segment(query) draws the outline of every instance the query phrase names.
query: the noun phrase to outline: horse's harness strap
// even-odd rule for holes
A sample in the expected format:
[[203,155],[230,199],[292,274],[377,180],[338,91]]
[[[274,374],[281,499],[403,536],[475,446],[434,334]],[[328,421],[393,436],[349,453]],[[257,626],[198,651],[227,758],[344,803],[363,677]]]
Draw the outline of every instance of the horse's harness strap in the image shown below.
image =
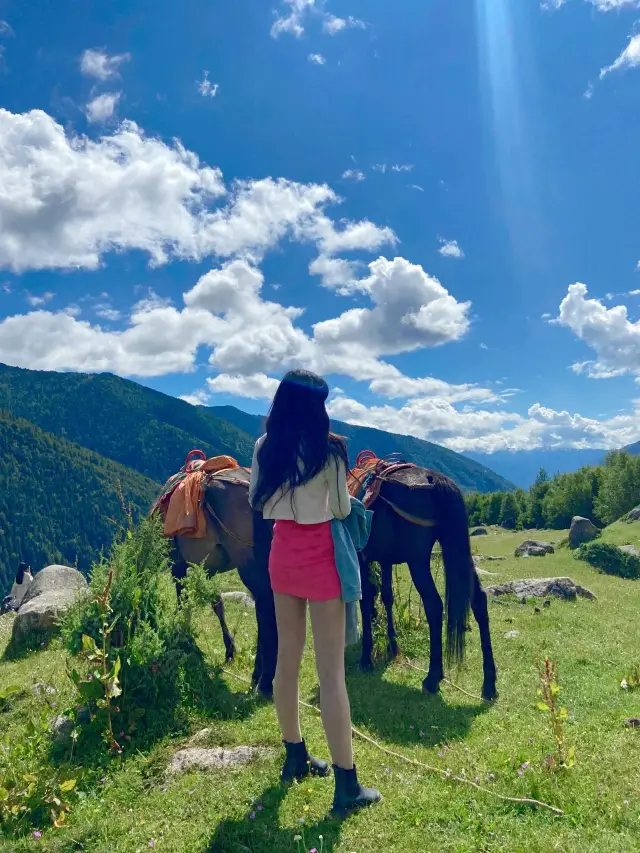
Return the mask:
[[226,534],[243,544],[249,547],[255,547],[255,543],[244,539],[227,527],[217,514],[211,505],[207,503],[206,506],[208,510],[211,514],[214,520]]
[[408,513],[392,502],[380,494],[378,498],[390,506],[400,517],[409,522],[424,527],[432,527],[436,526],[437,522],[432,520],[423,519]]

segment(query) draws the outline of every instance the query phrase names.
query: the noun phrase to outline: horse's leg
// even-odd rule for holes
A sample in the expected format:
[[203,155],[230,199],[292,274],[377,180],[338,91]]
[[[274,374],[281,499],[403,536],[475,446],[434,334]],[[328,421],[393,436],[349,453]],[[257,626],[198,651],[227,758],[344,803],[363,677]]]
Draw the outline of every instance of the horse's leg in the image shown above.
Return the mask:
[[443,618],[443,604],[430,571],[430,558],[426,565],[422,564],[408,563],[412,579],[422,599],[429,627],[430,641],[430,662],[428,675],[423,682],[423,691],[434,695],[438,692],[440,683],[444,677],[443,660],[443,642],[442,638]]
[[397,658],[399,652],[396,632],[393,615],[393,605],[394,601],[393,588],[393,564],[385,562],[381,564],[381,597],[386,610],[387,622],[388,648],[391,659]]
[[482,698],[488,701],[493,701],[499,697],[496,686],[497,675],[490,633],[487,600],[487,596],[479,581],[478,575],[474,571],[471,606],[474,616],[478,624],[482,649],[484,677],[482,691]]
[[212,605],[213,611],[217,616],[221,626],[226,653],[225,659],[227,663],[233,661],[236,651],[233,638],[228,628],[225,617],[224,604],[222,597],[219,597],[216,603]]
[[272,697],[277,659],[277,627],[273,594],[270,585],[267,567],[258,566],[258,562],[254,560],[239,570],[240,577],[253,596],[256,608],[257,632],[256,658],[252,678],[252,682],[265,697]]
[[376,588],[370,578],[369,565],[361,556],[360,563],[361,583],[362,587],[361,612],[363,629],[360,668],[366,671],[373,669],[372,653],[373,651],[373,634],[372,630],[375,605]]

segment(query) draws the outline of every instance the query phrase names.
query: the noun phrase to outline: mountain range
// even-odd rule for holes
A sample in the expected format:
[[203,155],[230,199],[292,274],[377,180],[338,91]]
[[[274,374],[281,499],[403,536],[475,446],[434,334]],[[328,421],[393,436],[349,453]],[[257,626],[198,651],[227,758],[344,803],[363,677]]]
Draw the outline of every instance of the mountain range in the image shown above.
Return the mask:
[[[0,365],[0,592],[5,593],[21,558],[37,569],[50,562],[76,564],[85,572],[126,522],[126,507],[136,517],[146,511],[164,481],[182,466],[188,451],[200,447],[207,455],[230,454],[245,466],[251,462],[255,439],[262,431],[263,418],[229,407],[195,406],[111,374],[85,374],[32,371]],[[430,442],[333,421],[332,428],[346,438],[352,462],[359,450],[370,449],[380,456],[396,453],[422,466],[436,469],[452,477],[464,491],[512,491],[515,485],[481,463]]]

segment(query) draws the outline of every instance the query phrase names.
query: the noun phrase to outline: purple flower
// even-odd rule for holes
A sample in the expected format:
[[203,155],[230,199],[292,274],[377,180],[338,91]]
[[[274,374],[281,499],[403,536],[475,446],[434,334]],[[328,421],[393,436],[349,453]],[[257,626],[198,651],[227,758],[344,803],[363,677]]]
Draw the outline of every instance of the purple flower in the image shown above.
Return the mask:
[[256,812],[254,811],[252,811],[249,816],[250,821],[251,820],[254,820],[256,817]]
[[412,724],[410,724],[410,729],[412,730],[416,727]]
[[33,837],[38,839],[42,837],[42,832],[37,830],[33,832]]
[[151,838],[148,843],[148,846],[151,848],[155,847],[157,843],[156,839],[155,838]]
[[262,811],[264,810],[264,806],[262,804],[258,804],[257,807],[257,811]]

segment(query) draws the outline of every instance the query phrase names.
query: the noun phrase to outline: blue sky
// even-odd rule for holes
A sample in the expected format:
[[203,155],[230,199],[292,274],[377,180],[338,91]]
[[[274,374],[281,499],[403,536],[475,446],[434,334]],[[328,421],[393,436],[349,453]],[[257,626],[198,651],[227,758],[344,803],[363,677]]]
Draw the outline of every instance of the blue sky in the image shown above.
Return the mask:
[[58,3],[37,8],[17,0],[0,1],[0,361],[33,369],[112,371],[190,400],[264,411],[279,375],[288,367],[305,366],[327,375],[333,387],[331,414],[345,420],[418,435],[462,451],[619,446],[640,439],[640,236],[638,229],[640,66],[639,3],[622,0],[555,0],[542,8],[537,0],[271,0]]

